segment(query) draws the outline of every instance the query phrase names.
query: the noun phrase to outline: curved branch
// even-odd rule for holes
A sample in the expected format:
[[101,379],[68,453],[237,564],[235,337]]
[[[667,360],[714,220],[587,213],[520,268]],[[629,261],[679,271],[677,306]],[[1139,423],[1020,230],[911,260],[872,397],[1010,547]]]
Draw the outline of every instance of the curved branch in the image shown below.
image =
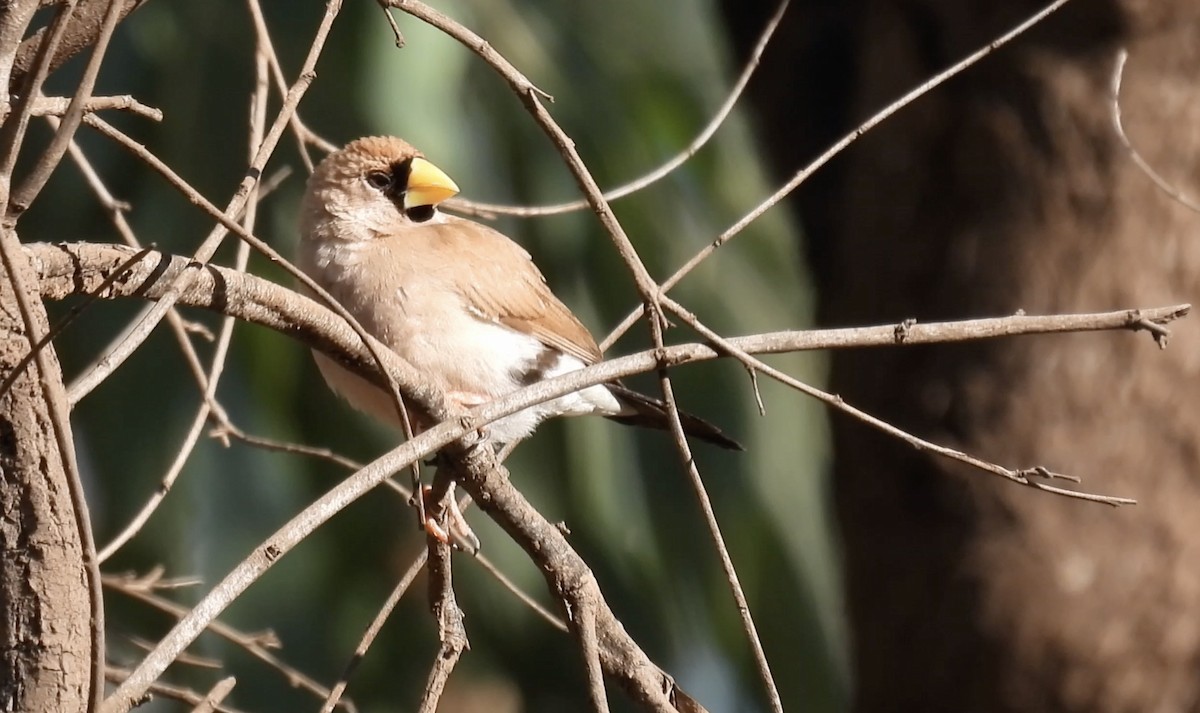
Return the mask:
[[[662,367],[728,356],[714,347],[700,344],[675,345],[615,359],[533,385],[465,413],[448,409],[440,393],[423,383],[419,373],[392,352],[376,343],[383,362],[405,395],[440,424],[391,451],[328,492],[273,535],[234,570],[163,639],[104,706],[105,713],[137,698],[216,616],[281,557],[334,514],[403,467],[440,449],[447,455],[456,480],[538,565],[551,589],[562,602],[586,603],[595,622],[601,667],[639,704],[652,711],[678,712],[677,701],[688,700],[669,677],[646,656],[609,609],[584,562],[559,531],[512,486],[505,469],[497,464],[490,448],[474,448],[464,441],[479,427],[527,407],[596,384]],[[46,298],[56,299],[100,289],[102,298],[139,297],[154,299],[168,292],[185,270],[196,273],[178,296],[178,303],[214,310],[279,331],[324,352],[380,386],[388,381],[355,332],[328,309],[287,289],[248,274],[154,252],[131,262],[136,250],[118,246],[80,243],[25,246]],[[1187,314],[1191,306],[1179,306],[1098,314],[1033,317],[1022,315],[988,320],[922,325],[907,321],[899,325],[853,329],[781,332],[730,339],[728,343],[747,353],[772,353],[838,347],[911,344],[1047,332],[1154,328]]]

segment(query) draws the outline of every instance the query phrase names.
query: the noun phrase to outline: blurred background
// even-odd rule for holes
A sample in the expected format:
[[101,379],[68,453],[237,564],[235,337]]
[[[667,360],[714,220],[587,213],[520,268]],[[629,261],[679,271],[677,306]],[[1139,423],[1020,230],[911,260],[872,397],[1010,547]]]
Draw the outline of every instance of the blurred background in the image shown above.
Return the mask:
[[[1198,710],[1200,633],[1196,477],[1200,345],[1185,321],[1163,354],[1146,335],[1104,334],[776,358],[771,363],[918,434],[1015,468],[1038,464],[1085,477],[1087,489],[1143,500],[1121,511],[1039,494],[936,463],[761,379],[766,416],[759,416],[747,373],[728,362],[676,370],[681,405],[722,425],[748,447],[742,455],[699,447],[696,454],[788,711]],[[1195,195],[1200,96],[1194,81],[1200,11],[1182,0],[1154,3],[1082,0],[882,126],[710,259],[672,293],[722,334],[1011,314],[1103,310],[1191,301],[1200,267],[1196,215],[1156,190],[1132,165],[1111,126],[1108,89],[1117,48],[1131,51],[1124,98],[1129,131],[1146,157],[1178,187]],[[794,1],[745,100],[703,151],[665,180],[613,206],[653,275],[662,278],[747,212],[824,147],[894,98],[1034,12],[1035,3],[944,0],[834,2]],[[552,522],[562,520],[634,639],[711,712],[767,710],[727,586],[669,438],[573,419],[546,425],[509,460],[516,484]],[[474,29],[556,100],[550,107],[603,187],[619,185],[659,165],[687,144],[718,108],[775,5],[768,1],[563,3],[452,0],[436,6]],[[551,145],[498,77],[459,44],[396,12],[407,45],[399,51],[376,3],[349,0],[336,24],[300,113],[311,128],[335,143],[378,132],[407,137],[476,200],[536,204],[576,199],[575,185]],[[132,94],[166,112],[163,124],[115,115],[113,119],[219,205],[243,177],[254,66],[253,29],[243,3],[156,0],[121,24],[95,93]],[[401,499],[382,488],[347,509],[269,572],[223,618],[245,632],[275,631],[288,664],[328,685],[342,672],[366,624],[423,544]],[[147,528],[104,566],[108,574],[163,566],[168,577],[199,577],[205,584],[171,593],[192,603],[274,530],[347,473],[325,462],[205,439]],[[73,420],[99,545],[110,541],[155,489],[201,401],[172,337],[164,329],[76,410]],[[586,711],[582,671],[572,641],[540,620],[467,557],[456,558],[457,590],[471,641],[441,711]],[[218,394],[236,424],[256,435],[323,446],[365,462],[393,447],[397,438],[340,403],[320,382],[307,350],[272,332],[241,325]],[[601,337],[638,304],[632,282],[596,221],[585,213],[495,223],[532,252],[555,291]],[[352,678],[347,696],[366,712],[414,710],[438,642],[419,581]],[[145,243],[190,254],[211,223],[128,155],[84,129],[79,139]],[[175,665],[168,679],[204,691],[226,672],[239,678],[229,704],[247,711],[316,711],[319,701],[222,639],[205,635],[192,650],[223,668]],[[119,240],[78,172],[65,164],[22,223],[23,240]],[[118,593],[106,592],[111,664],[131,665],[172,619]],[[68,378],[85,369],[141,305],[96,305],[57,342]],[[266,173],[289,165],[294,173],[263,203],[257,233],[288,254],[305,170],[288,136]],[[299,68],[325,4],[298,0],[263,8],[288,78]],[[470,516],[489,556],[526,591],[550,605],[540,574],[484,517]],[[53,75],[47,93],[70,91],[81,61]],[[649,344],[641,326],[609,350],[621,355]],[[252,272],[286,282],[276,267],[254,258]]]
[[[509,461],[517,485],[551,521],[565,521],[616,611],[648,653],[712,710],[758,710],[763,705],[745,637],[689,484],[668,437],[583,419],[548,424]],[[772,382],[760,384],[768,416],[759,418],[746,372],[730,363],[715,363],[677,370],[682,405],[720,424],[746,445],[747,453],[730,454],[700,445],[697,456],[785,696],[836,710],[845,702],[847,673],[829,509],[826,427],[819,409]],[[687,145],[717,111],[740,67],[721,28],[717,6],[669,3],[450,2],[437,6],[484,36],[556,100],[550,107],[603,187],[615,186],[653,169]],[[300,112],[309,127],[337,144],[371,133],[403,135],[455,178],[469,199],[532,204],[573,200],[579,192],[557,153],[499,77],[457,43],[397,12],[407,45],[399,51],[379,6],[360,0],[345,3]],[[254,86],[254,35],[245,4],[150,2],[121,25],[96,93],[130,93],[165,111],[161,126],[131,117],[112,117],[215,202],[223,205],[245,171],[249,98]],[[340,675],[367,623],[424,543],[402,498],[382,488],[348,509],[272,570],[224,618],[247,632],[273,629],[282,641],[281,659],[328,685]],[[204,439],[165,502],[138,537],[105,565],[105,572],[140,571],[162,563],[168,577],[198,576],[205,584],[171,594],[192,603],[269,534],[347,473],[328,463]],[[177,345],[165,328],[77,410],[74,418],[99,544],[108,543],[153,492],[193,418],[200,400]],[[443,711],[559,711],[584,709],[588,699],[573,641],[545,623],[468,558],[459,557],[455,575],[472,647],[454,676]],[[307,350],[274,333],[244,324],[235,333],[231,360],[218,392],[236,424],[253,434],[330,448],[366,463],[394,446],[398,437],[341,403],[321,383]],[[741,108],[700,155],[665,180],[614,207],[653,274],[663,278],[774,190]],[[811,326],[813,310],[797,227],[782,207],[757,222],[683,283],[676,294],[712,327],[731,335]],[[553,287],[600,339],[639,303],[631,279],[593,215],[586,212],[495,224],[532,252]],[[413,710],[438,645],[422,579],[407,596],[354,677],[347,694],[363,711]],[[122,151],[85,130],[80,141],[115,195],[133,205],[127,217],[143,242],[190,254],[211,222]],[[223,640],[206,635],[193,652],[222,662],[240,680],[229,703],[245,710],[316,711],[319,701]],[[26,238],[119,241],[76,170],[65,164],[51,186],[73,209],[54,210],[48,195],[28,215]],[[294,172],[261,207],[257,234],[290,255],[305,171],[289,135],[265,173],[289,166]],[[142,305],[101,304],[64,336],[59,350],[69,378],[83,369]],[[158,640],[172,619],[118,593],[108,592],[110,656],[119,665],[139,658],[133,639]],[[297,72],[325,6],[323,2],[264,3],[274,42],[289,78]],[[535,598],[553,607],[537,569],[487,518],[471,514],[485,554]],[[820,356],[776,358],[773,363],[811,382],[822,377]],[[168,678],[205,691],[221,672],[176,665]],[[650,336],[640,325],[610,350],[614,355],[646,348]],[[51,92],[73,86],[77,62],[55,75]],[[282,271],[255,257],[251,271],[287,283]],[[213,315],[192,312],[186,316],[215,328]],[[680,328],[671,339],[694,340]]]

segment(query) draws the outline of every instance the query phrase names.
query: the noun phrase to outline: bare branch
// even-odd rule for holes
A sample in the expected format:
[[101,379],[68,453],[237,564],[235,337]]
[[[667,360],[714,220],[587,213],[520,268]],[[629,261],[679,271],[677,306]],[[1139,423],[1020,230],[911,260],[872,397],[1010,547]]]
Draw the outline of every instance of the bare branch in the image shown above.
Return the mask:
[[[439,394],[390,350],[382,359],[410,399],[441,423],[388,453],[338,485],[283,527],[229,574],[154,650],[106,704],[113,711],[135,699],[216,615],[277,560],[338,511],[401,468],[439,449],[446,449],[456,469],[454,478],[539,564],[552,590],[562,597],[577,589],[588,569],[553,525],[540,516],[510,484],[506,471],[495,463],[490,449],[470,449],[467,444],[450,446],[489,422],[546,400],[630,374],[727,355],[729,348],[767,353],[805,349],[898,343],[895,325],[863,329],[776,333],[727,340],[718,348],[697,344],[672,346],[609,361],[530,386],[464,414],[450,412]],[[332,355],[357,372],[382,384],[384,379],[374,372],[374,363],[344,322],[311,300],[247,275],[209,265],[197,270],[192,285],[178,294],[181,303],[213,308],[218,286],[221,310],[295,336]],[[1159,325],[1188,313],[1188,305],[1157,309],[1041,318],[1022,315],[994,320],[974,320],[958,330],[951,324],[909,326],[902,344],[925,342],[931,334],[964,338],[1074,329],[1134,329],[1142,318]],[[674,683],[645,656],[606,608],[597,612],[604,671],[624,687],[635,701],[654,710],[673,711]],[[102,280],[106,270],[128,258],[125,248],[85,245],[29,246],[47,297],[59,297]],[[117,282],[106,296],[135,294],[152,299],[166,292],[180,270],[188,269],[188,261],[153,254],[133,268],[129,281]]]
[[[1064,5],[1070,0],[1055,0],[993,41],[917,86],[875,114],[832,145],[819,156],[795,174],[787,183],[722,233],[711,243],[699,251],[665,281],[660,286],[665,294],[709,256],[739,234],[747,227],[806,181],[814,173],[864,135],[902,109],[1022,34]],[[644,306],[638,306],[599,345],[604,351],[631,327],[644,312]]]
[[417,713],[435,713],[444,688],[462,653],[469,648],[464,622],[464,615],[457,603],[453,588],[451,558],[452,548],[449,543],[430,537],[428,543],[429,594],[431,611],[438,626],[440,645],[435,657]]
[[[160,696],[194,706],[202,705],[205,700],[205,696],[191,689],[156,682],[150,686],[144,700],[148,702],[154,694]],[[125,680],[130,672],[127,668],[109,665],[105,672],[105,677],[108,681],[118,684]],[[242,711],[222,705],[219,705],[213,709],[216,713],[242,713]]]
[[[684,432],[666,363],[658,365],[658,376],[669,418],[670,431],[691,485],[732,595],[771,709],[775,713],[783,713],[782,702],[748,603],[709,497]],[[654,321],[651,325],[656,351],[665,350],[660,322]]]
[[[130,95],[91,97],[83,101],[83,111],[89,113],[110,110],[127,111],[136,115],[158,122],[163,121],[163,114],[160,109],[146,105]],[[34,100],[31,111],[31,116],[61,116],[66,113],[71,99],[64,97],[39,97]]]
[[[275,655],[272,650],[282,647],[274,631],[246,633],[218,619],[213,619],[206,628],[216,635],[243,649],[249,654],[280,674],[293,686],[320,698],[328,696],[331,692],[318,682]],[[103,585],[178,619],[187,615],[190,609],[158,594],[158,590],[164,588],[175,588],[172,582],[162,582],[160,570],[156,570],[143,577],[128,575],[103,577]],[[347,711],[353,711],[353,705],[343,704]],[[196,583],[189,580],[187,584]]]
[[19,216],[30,206],[66,153],[83,117],[111,37],[116,25],[120,21],[122,6],[120,0],[111,0],[103,24],[97,37],[94,50],[86,66],[73,96],[51,141],[34,167],[11,193],[6,206],[10,215]]
[[323,703],[320,713],[331,713],[338,704],[348,684],[350,678],[382,629],[383,625],[425,565],[428,557],[428,549],[423,549],[416,559],[401,578],[377,613],[375,618],[367,628],[340,678],[333,687]]
[[1122,49],[1118,51],[1111,82],[1111,114],[1115,132],[1134,163],[1161,191],[1191,211],[1200,213],[1200,205],[1174,186],[1157,172],[1133,145],[1123,126],[1120,96],[1125,64],[1128,58],[1128,52]]
[[[782,0],[772,17],[768,20],[741,73],[725,100],[708,123],[687,147],[670,159],[646,174],[604,193],[605,200],[611,202],[635,193],[655,183],[670,174],[685,163],[703,148],[724,123],[740,99],[743,92],[759,65],[762,55],[790,4],[790,0]],[[545,206],[523,206],[494,204],[454,198],[446,202],[446,206],[453,210],[469,214],[490,216],[499,214],[526,217],[553,215],[585,209],[589,206],[588,201],[583,199]],[[397,38],[400,31],[396,28]]]
[[236,683],[236,678],[232,677],[228,677],[218,682],[209,692],[202,701],[193,708],[191,713],[213,713],[218,710],[221,702],[227,697],[234,687]]

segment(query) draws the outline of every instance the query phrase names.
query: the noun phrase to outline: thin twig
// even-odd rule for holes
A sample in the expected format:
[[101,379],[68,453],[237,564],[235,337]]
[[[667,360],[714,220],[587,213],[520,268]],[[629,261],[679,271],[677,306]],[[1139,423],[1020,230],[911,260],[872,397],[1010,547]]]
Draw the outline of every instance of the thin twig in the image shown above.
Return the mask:
[[371,623],[364,632],[341,676],[331,689],[322,706],[319,713],[331,713],[338,704],[353,674],[382,629],[383,625],[391,614],[418,574],[424,567],[428,558],[428,549],[423,549],[393,589]]
[[[1002,477],[1013,482],[1057,495],[1115,506],[1137,504],[1135,499],[1067,490],[1043,484],[1037,478],[1060,478],[1078,481],[1077,477],[1055,474],[1041,466],[1017,469],[1009,468],[976,457],[954,449],[938,445],[920,438],[846,403],[841,397],[810,386],[766,364],[705,326],[693,315],[673,300],[664,296],[663,303],[666,309],[730,355],[742,362],[749,368],[757,369],[786,385],[849,415],[910,445],[920,451],[924,451],[971,466],[984,472]],[[1128,328],[1138,329],[1135,320]]]
[[[279,673],[294,687],[307,692],[318,698],[326,698],[330,691],[315,680],[273,654],[272,649],[282,648],[277,635],[271,631],[252,633],[244,632],[216,618],[207,625],[207,630],[237,646]],[[144,577],[129,575],[103,577],[104,586],[168,614],[178,620],[187,616],[191,609],[156,593],[161,588],[155,578],[157,574],[153,572]],[[348,703],[343,703],[347,711],[353,711],[353,706]]]
[[109,5],[94,47],[72,98],[55,134],[34,167],[11,193],[7,205],[8,212],[19,216],[31,205],[63,158],[86,111],[86,103],[90,97],[110,40],[116,26],[122,18],[123,3],[113,0]]
[[[431,611],[438,626],[440,645],[434,660],[417,713],[435,713],[445,686],[461,655],[469,646],[465,628],[463,612],[457,603],[453,587],[452,566],[452,548],[449,543],[428,536],[427,541],[428,559],[427,563],[430,605]],[[448,484],[452,482],[448,472],[440,468],[434,480],[434,491],[441,490],[440,501],[444,512],[446,499],[453,496]],[[418,493],[417,498],[424,497]]]
[[[569,632],[569,626],[558,616],[534,599],[501,571],[487,557],[480,553],[476,553],[470,560],[482,567],[494,577],[507,589],[512,593],[522,602],[552,626],[565,633]],[[460,507],[466,508],[461,502]]]
[[1111,82],[1111,114],[1115,132],[1136,166],[1165,194],[1194,212],[1200,213],[1200,205],[1160,175],[1133,145],[1127,135],[1123,125],[1120,98],[1124,69],[1129,54],[1124,48],[1118,51]]
[[[125,111],[158,122],[163,121],[163,114],[160,109],[146,105],[130,95],[118,96],[91,96],[83,102],[83,110],[88,113],[92,113],[106,110],[116,110]],[[62,116],[67,112],[71,99],[66,97],[38,97],[34,101],[31,111],[31,116]]]
[[[255,30],[257,50],[266,56],[273,77],[281,97],[286,97],[288,93],[287,82],[272,41],[258,0],[247,0],[247,4]],[[314,165],[307,147],[307,138],[311,133],[301,120],[297,111],[292,114],[290,123],[296,138],[301,159],[308,173],[312,173]]]
[[[194,706],[200,705],[206,699],[203,695],[191,689],[157,682],[149,686],[148,693],[179,701],[186,704]],[[120,684],[130,673],[129,669],[109,664],[105,672],[105,677],[109,682]],[[219,705],[214,709],[215,713],[244,713],[240,710],[223,705]]]
[[388,22],[389,26],[393,33],[395,45],[397,49],[403,49],[406,43],[402,33],[394,17],[391,13],[388,5],[385,1],[381,0],[378,3],[381,9],[384,13]]
[[573,629],[579,642],[581,656],[587,673],[589,696],[595,713],[608,713],[609,709],[600,659],[600,649],[597,637],[595,612],[592,606],[585,606],[574,612]]
[[[739,234],[748,226],[794,191],[814,173],[864,135],[899,111],[1011,41],[1066,4],[1070,0],[1056,0],[993,41],[922,83],[885,107],[833,144],[819,156],[800,170],[782,187],[723,232],[711,243],[700,250],[660,285],[664,294],[712,254]],[[642,305],[635,308],[600,344],[601,350],[606,350],[640,318],[646,308]]]
[[[668,160],[644,175],[603,193],[605,200],[610,202],[626,197],[644,189],[669,175],[695,155],[708,143],[724,123],[740,99],[744,90],[760,64],[761,58],[790,4],[790,0],[781,0],[775,12],[766,24],[740,74],[726,98],[700,133],[682,150]],[[510,215],[520,217],[531,217],[553,215],[589,208],[589,201],[582,199],[544,206],[528,206],[496,204],[453,198],[444,204],[452,210],[475,215]]]
[[[76,8],[76,0],[67,0],[58,6],[55,16],[37,49],[33,72],[25,77],[24,85],[5,120],[0,136],[0,176],[6,185],[4,192],[5,203],[0,207],[6,210],[16,162],[24,140],[35,99],[41,95],[41,90],[49,70],[50,62]],[[0,87],[0,91],[8,91]]]
[[236,684],[236,678],[232,677],[227,677],[218,682],[209,692],[204,699],[193,708],[191,713],[213,713],[218,710],[221,703],[229,694]]
[[[666,363],[662,363],[657,369],[663,400],[666,405],[670,432],[703,516],[732,596],[755,661],[756,668],[773,713],[783,713],[782,702],[748,603],[707,491],[684,432]],[[655,321],[650,324],[656,350],[665,350],[660,322]]]

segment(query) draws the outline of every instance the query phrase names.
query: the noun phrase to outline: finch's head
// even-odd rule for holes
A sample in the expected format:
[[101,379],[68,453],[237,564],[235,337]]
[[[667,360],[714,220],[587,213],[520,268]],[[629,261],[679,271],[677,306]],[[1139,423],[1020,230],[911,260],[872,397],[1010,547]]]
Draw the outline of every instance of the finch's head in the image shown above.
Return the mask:
[[330,238],[367,239],[378,233],[388,233],[397,229],[429,221],[437,216],[436,206],[458,192],[458,187],[446,174],[424,158],[420,152],[403,140],[393,137],[368,137],[356,140],[326,157],[317,167],[307,183],[302,210],[302,235],[308,236],[315,229]]

